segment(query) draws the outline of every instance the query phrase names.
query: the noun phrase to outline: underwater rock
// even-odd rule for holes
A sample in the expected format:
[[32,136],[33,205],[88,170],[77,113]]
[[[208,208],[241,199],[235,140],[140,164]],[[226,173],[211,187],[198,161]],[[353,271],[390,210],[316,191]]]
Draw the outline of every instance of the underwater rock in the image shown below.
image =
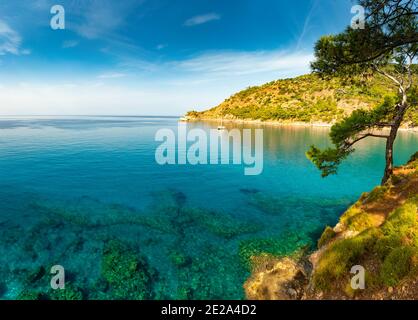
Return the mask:
[[7,287],[5,283],[1,282],[0,283],[0,297],[2,297],[7,291]]
[[113,240],[108,242],[103,250],[102,265],[102,276],[109,284],[111,292],[111,296],[115,299],[144,300],[152,298],[152,273],[153,273],[143,257],[138,255],[120,241]]
[[[121,204],[110,204],[87,197],[68,200],[32,199],[32,210],[37,219],[26,227],[6,230],[0,237],[1,244],[5,238],[14,244],[13,259],[22,262],[11,267],[6,264],[4,274],[12,274],[5,282],[13,281],[22,291],[19,296],[23,299],[134,299],[244,299],[242,284],[248,276],[248,268],[239,259],[237,248],[240,241],[249,241],[247,250],[241,250],[247,262],[251,255],[263,252],[292,252],[307,242],[304,231],[298,230],[291,235],[282,232],[283,238],[258,241],[251,239],[251,235],[260,233],[267,228],[268,220],[264,216],[222,211],[188,206],[186,195],[176,189],[155,193],[153,203],[141,210]],[[66,292],[53,292],[49,290],[49,268],[52,261],[66,266],[66,280],[72,284]],[[142,244],[140,251],[130,241]],[[257,190],[246,190],[251,194],[258,195]],[[144,257],[145,251],[150,259]],[[154,268],[160,270],[158,275]]]
[[190,257],[189,257],[182,253],[177,251],[175,251],[170,254],[170,259],[174,265],[178,267],[182,267],[188,265],[191,261]]
[[41,266],[30,272],[26,279],[26,283],[31,284],[35,283],[42,279],[46,273],[45,267]]
[[183,207],[185,205],[187,198],[185,194],[183,192],[175,190],[172,190],[172,195],[175,200],[176,205],[179,207]]
[[18,294],[18,295],[16,298],[16,300],[44,300],[42,293],[34,290],[25,290]]
[[256,193],[262,192],[258,189],[252,188],[242,188],[241,187],[240,192],[244,194],[249,195],[258,194]]
[[218,236],[228,239],[241,235],[255,233],[263,229],[263,225],[260,224],[254,221],[250,222],[240,221],[225,212],[219,213],[212,211],[200,209],[189,209],[188,214],[192,216],[196,224],[203,226],[206,230]]
[[[292,208],[292,210],[300,210],[309,216],[309,212],[318,212],[319,210],[323,210],[323,215],[329,215],[333,216],[335,212],[335,209],[345,210],[348,205],[352,203],[351,199],[338,199],[318,197],[306,197],[302,198],[299,196],[293,196],[285,195],[280,197],[262,193],[250,194],[247,203],[262,212],[271,215],[279,215],[285,212],[287,208]],[[305,211],[308,207],[309,211]]]
[[310,243],[310,239],[306,235],[284,234],[276,237],[248,239],[241,241],[239,245],[239,254],[241,262],[248,269],[252,269],[254,264],[260,255],[268,255],[280,257],[292,254],[305,247],[309,247]]
[[[176,294],[176,299],[206,300],[211,299],[244,299],[244,293],[240,286],[230,285],[237,282],[243,283],[248,275],[244,268],[240,264],[236,256],[229,251],[208,244],[206,247],[201,249],[198,255],[191,258],[190,263],[177,268],[177,272],[178,282]],[[235,272],[231,273],[232,269]]]
[[162,191],[156,192],[152,192],[151,195],[153,199],[152,203],[150,207],[151,210],[162,211],[166,210],[167,211],[176,212],[176,210],[184,206],[186,202],[187,198],[183,192],[173,189],[167,189]]
[[45,292],[41,290],[33,289],[25,289],[21,292],[20,292],[16,298],[16,300],[83,300],[83,295],[81,291],[70,283],[66,283],[65,289],[55,289],[57,290],[50,289]]
[[83,300],[83,295],[81,291],[76,287],[70,283],[66,283],[65,285],[65,289],[59,289],[53,290],[52,288],[49,292],[49,299],[52,300]]

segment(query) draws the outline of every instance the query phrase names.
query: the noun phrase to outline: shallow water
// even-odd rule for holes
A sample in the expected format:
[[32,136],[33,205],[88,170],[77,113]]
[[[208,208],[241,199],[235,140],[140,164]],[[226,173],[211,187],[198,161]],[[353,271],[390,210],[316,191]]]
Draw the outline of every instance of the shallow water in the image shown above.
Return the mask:
[[[313,246],[325,225],[335,225],[340,214],[363,193],[379,183],[384,165],[384,143],[378,139],[370,139],[359,145],[357,152],[342,165],[338,175],[323,179],[304,154],[311,144],[323,146],[328,144],[327,128],[245,126],[245,128],[264,128],[264,172],[258,176],[245,176],[242,165],[161,166],[156,164],[154,154],[159,143],[154,141],[154,135],[159,128],[177,129],[177,119],[150,117],[58,117],[16,118],[0,118],[0,298],[15,299],[24,291],[48,292],[49,288],[49,267],[57,263],[66,269],[66,281],[86,299],[133,298],[129,277],[124,278],[117,272],[110,274],[128,284],[112,282],[105,270],[107,262],[125,264],[125,258],[109,260],[109,249],[116,241],[126,249],[125,256],[140,257],[142,262],[138,268],[147,275],[145,299],[239,299],[244,297],[242,285],[249,274],[248,258],[257,253],[287,254],[305,246]],[[403,164],[418,148],[418,135],[402,131],[396,143],[396,164]],[[216,129],[216,124],[192,123],[189,128]]]

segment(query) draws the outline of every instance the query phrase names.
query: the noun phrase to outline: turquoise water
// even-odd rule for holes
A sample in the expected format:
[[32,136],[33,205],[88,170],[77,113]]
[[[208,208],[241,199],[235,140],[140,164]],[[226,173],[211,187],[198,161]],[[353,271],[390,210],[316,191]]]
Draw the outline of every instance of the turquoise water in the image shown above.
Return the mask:
[[[50,266],[57,264],[62,265],[66,272],[67,290],[74,290],[76,297],[86,299],[124,299],[135,298],[158,299],[244,299],[243,284],[249,274],[248,259],[251,255],[263,252],[286,254],[299,248],[314,245],[325,225],[335,225],[340,214],[364,192],[368,191],[380,182],[384,163],[383,155],[384,143],[378,139],[370,139],[360,144],[356,153],[342,166],[338,175],[324,179],[303,155],[311,144],[328,145],[328,128],[285,127],[281,128],[264,127],[264,172],[258,176],[245,176],[242,165],[160,166],[155,163],[154,152],[159,143],[154,141],[155,132],[161,128],[177,129],[177,120],[173,118],[143,117],[39,117],[35,118],[0,118],[0,297],[4,299],[21,298],[22,292],[49,294]],[[396,164],[403,164],[418,148],[418,134],[401,132],[396,144]],[[193,123],[188,128],[216,128],[217,124]],[[138,263],[130,269],[132,259]],[[245,124],[245,128],[261,128]]]

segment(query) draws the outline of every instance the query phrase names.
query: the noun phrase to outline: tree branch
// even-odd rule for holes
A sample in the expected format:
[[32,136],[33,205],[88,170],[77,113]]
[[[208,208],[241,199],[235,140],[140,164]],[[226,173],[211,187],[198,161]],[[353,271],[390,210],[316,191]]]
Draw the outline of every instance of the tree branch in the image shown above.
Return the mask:
[[368,133],[361,136],[350,142],[347,142],[344,146],[345,149],[349,149],[350,148],[355,144],[360,141],[368,137],[372,137],[383,138],[388,139],[390,137],[386,135],[372,134],[374,133]]
[[403,92],[404,90],[403,86],[401,82],[393,76],[384,71],[379,68],[378,68],[376,64],[373,64],[373,68],[379,73],[385,76],[389,79],[396,83],[400,88]]

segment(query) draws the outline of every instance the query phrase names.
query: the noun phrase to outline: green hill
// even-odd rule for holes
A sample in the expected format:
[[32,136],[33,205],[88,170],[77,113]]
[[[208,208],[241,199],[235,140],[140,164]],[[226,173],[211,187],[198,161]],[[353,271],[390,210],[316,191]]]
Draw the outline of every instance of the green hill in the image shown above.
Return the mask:
[[[188,112],[187,117],[192,120],[208,120],[213,119],[275,121],[282,122],[306,122],[310,123],[319,122],[332,123],[351,113],[354,109],[363,108],[372,108],[381,103],[385,96],[395,95],[396,89],[388,79],[379,75],[367,78],[348,80],[337,77],[329,79],[323,79],[315,74],[308,74],[296,78],[273,81],[261,86],[251,87],[232,96],[219,105],[209,110],[201,112],[194,111]],[[418,126],[418,112],[409,112],[405,125],[412,126]]]

